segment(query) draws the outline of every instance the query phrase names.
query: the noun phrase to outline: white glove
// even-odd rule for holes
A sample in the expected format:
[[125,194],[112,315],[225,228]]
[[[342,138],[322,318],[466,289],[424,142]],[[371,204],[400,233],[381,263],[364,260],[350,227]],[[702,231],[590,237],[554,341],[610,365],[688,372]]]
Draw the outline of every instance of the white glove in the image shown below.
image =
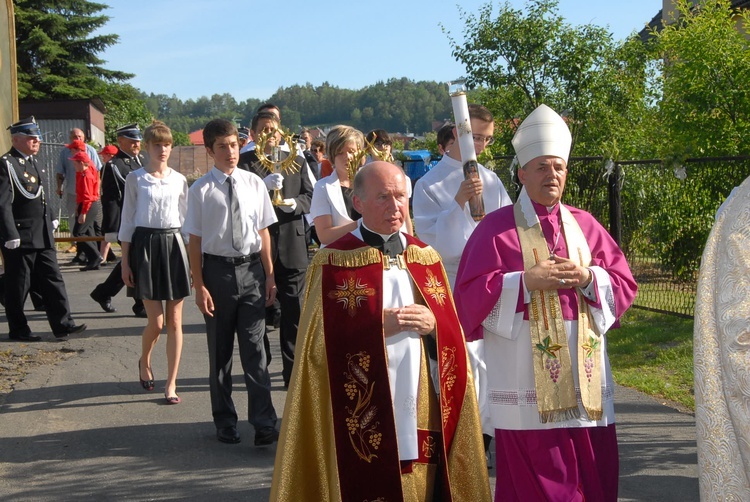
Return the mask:
[[57,219],[53,219],[51,223],[52,223],[53,231],[57,230],[57,229],[59,226],[59,221]]
[[263,181],[266,186],[269,190],[280,190],[283,186],[283,175],[279,173],[272,173],[264,178]]
[[294,198],[291,198],[287,199],[283,199],[284,205],[280,205],[276,207],[285,212],[290,213],[294,212],[297,206],[296,200],[292,199]]
[[116,243],[118,240],[118,233],[116,232],[107,232],[109,233],[105,233],[105,241],[109,243]]
[[20,247],[20,239],[12,239],[14,240],[9,240],[5,242],[5,247],[8,249],[15,249],[19,247]]

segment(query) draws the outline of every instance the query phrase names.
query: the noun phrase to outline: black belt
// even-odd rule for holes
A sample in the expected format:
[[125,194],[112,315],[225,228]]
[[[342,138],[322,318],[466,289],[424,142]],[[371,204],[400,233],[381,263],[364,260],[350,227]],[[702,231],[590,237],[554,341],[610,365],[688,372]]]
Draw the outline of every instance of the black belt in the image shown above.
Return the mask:
[[256,252],[251,254],[242,256],[230,257],[216,255],[205,253],[203,253],[204,260],[208,260],[213,261],[230,264],[236,266],[246,263],[252,263],[260,260],[260,252]]

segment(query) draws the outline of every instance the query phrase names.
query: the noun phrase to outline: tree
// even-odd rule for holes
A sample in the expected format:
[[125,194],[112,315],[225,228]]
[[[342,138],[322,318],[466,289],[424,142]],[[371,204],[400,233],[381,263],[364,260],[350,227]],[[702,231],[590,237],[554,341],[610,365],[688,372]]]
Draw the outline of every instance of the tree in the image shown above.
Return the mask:
[[173,142],[173,146],[190,146],[191,144],[189,135],[187,133],[178,131],[172,130]]
[[141,93],[134,87],[128,84],[100,82],[99,89],[105,106],[106,124],[105,136],[107,143],[116,143],[116,130],[121,126],[136,122],[142,129],[151,123],[153,116],[146,107],[145,103],[141,98]]
[[516,119],[524,117],[543,102],[567,118],[573,137],[573,152],[578,155],[591,154],[617,156],[636,122],[644,115],[646,83],[646,51],[633,38],[621,46],[615,43],[607,30],[590,24],[574,27],[565,22],[557,10],[558,2],[554,0],[530,0],[524,11],[515,9],[505,1],[494,17],[492,3],[483,5],[476,16],[459,9],[464,26],[462,41],[457,41],[447,32],[456,60],[465,64],[469,86],[479,86],[482,102],[494,112],[498,120],[498,135],[504,140],[494,149],[500,153],[511,153],[510,141],[515,129]]
[[94,31],[105,25],[110,17],[99,14],[107,5],[81,0],[14,0],[19,98],[45,99],[64,98],[83,99],[98,96],[102,83],[123,82],[134,76],[128,73],[104,69],[104,61],[96,55],[117,42],[118,35],[104,35],[90,36]]
[[750,12],[746,9],[734,10],[729,0],[713,0],[695,5],[685,0],[680,0],[676,7],[678,18],[661,29],[652,31],[652,46],[659,77],[655,82],[657,95],[661,98],[658,104],[657,120],[661,131],[660,154],[666,158],[679,158],[747,153],[750,148],[750,89],[747,84],[750,79],[750,44],[746,38],[750,24]]
[[660,157],[664,159],[664,166],[654,175],[643,174],[642,199],[654,201],[653,216],[644,221],[641,230],[646,238],[641,242],[672,269],[680,279],[693,282],[700,263],[700,253],[694,253],[693,242],[705,242],[714,222],[713,214],[738,180],[733,179],[732,163],[727,162],[721,176],[699,164],[684,164],[685,158],[746,154],[750,148],[750,90],[746,84],[750,78],[750,45],[746,38],[750,20],[749,12],[733,10],[729,0],[714,0],[696,4],[682,0],[676,4],[677,19],[672,19],[659,30],[653,30],[650,42],[656,76],[653,81],[656,112],[651,126],[652,140]]

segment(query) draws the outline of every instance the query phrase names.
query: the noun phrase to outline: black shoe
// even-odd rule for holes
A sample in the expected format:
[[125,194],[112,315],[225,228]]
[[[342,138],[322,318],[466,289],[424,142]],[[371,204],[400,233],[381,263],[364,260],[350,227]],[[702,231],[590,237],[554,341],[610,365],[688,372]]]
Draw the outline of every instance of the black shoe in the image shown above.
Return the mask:
[[69,264],[74,265],[84,265],[87,263],[85,259],[81,259],[80,257],[76,256],[69,262]]
[[147,314],[146,309],[142,305],[138,306],[134,305],[132,309],[135,316],[135,317],[142,318],[147,318]]
[[29,333],[30,334],[16,335],[11,335],[9,336],[10,340],[16,341],[33,342],[41,341],[41,337],[39,336],[33,335]]
[[87,329],[87,325],[83,323],[79,325],[74,325],[63,330],[65,331],[54,333],[55,338],[63,338],[68,336],[68,335],[80,333]]
[[94,301],[98,303],[103,310],[108,313],[113,313],[117,310],[112,306],[111,301],[111,297],[102,297],[93,292],[89,295]]
[[79,270],[82,271],[99,270],[100,266],[103,262],[103,258],[99,255],[98,257],[91,261],[86,264],[86,266],[80,268]]
[[256,431],[255,435],[254,444],[256,446],[266,446],[278,441],[279,436],[279,432],[273,427],[267,426],[269,427],[264,427]]
[[111,248],[108,252],[107,257],[106,259],[108,263],[115,263],[118,259],[118,258]]
[[217,434],[217,439],[221,442],[232,444],[236,444],[240,442],[241,438],[235,426],[230,426],[218,429],[217,428],[216,436]]

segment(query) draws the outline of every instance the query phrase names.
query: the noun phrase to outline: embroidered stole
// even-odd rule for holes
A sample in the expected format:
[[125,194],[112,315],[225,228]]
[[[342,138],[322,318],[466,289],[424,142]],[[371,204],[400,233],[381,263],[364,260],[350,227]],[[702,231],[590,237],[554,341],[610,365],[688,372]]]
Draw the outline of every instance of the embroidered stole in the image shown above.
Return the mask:
[[[530,291],[529,320],[538,411],[541,423],[560,422],[580,417],[569,349],[559,297],[557,290],[543,291]],[[577,348],[577,370],[582,404],[590,420],[599,420],[602,416],[600,336],[594,332],[589,307],[577,289],[578,319]],[[514,215],[524,260],[524,270],[528,270],[541,260],[548,260],[549,249],[538,218],[525,188],[514,206]],[[560,204],[560,217],[570,259],[585,267],[590,265],[591,253],[583,233],[574,217],[564,205]]]
[[[396,439],[394,413],[388,378],[388,363],[383,334],[382,299],[383,269],[388,263],[378,249],[367,247],[357,238],[349,234],[333,245],[319,251],[313,261],[322,267],[322,298],[326,353],[328,365],[338,472],[342,474],[356,472],[357,476],[339,475],[339,483],[343,500],[373,500],[402,500],[401,467]],[[428,306],[436,317],[439,373],[441,431],[435,433],[419,430],[420,463],[438,463],[440,467],[436,488],[445,500],[451,500],[451,490],[446,463],[463,405],[468,373],[463,338],[439,256],[432,248],[422,248],[414,244],[411,236],[407,236],[407,249],[399,256],[398,265],[406,268]],[[427,390],[420,388],[420,397]]]

